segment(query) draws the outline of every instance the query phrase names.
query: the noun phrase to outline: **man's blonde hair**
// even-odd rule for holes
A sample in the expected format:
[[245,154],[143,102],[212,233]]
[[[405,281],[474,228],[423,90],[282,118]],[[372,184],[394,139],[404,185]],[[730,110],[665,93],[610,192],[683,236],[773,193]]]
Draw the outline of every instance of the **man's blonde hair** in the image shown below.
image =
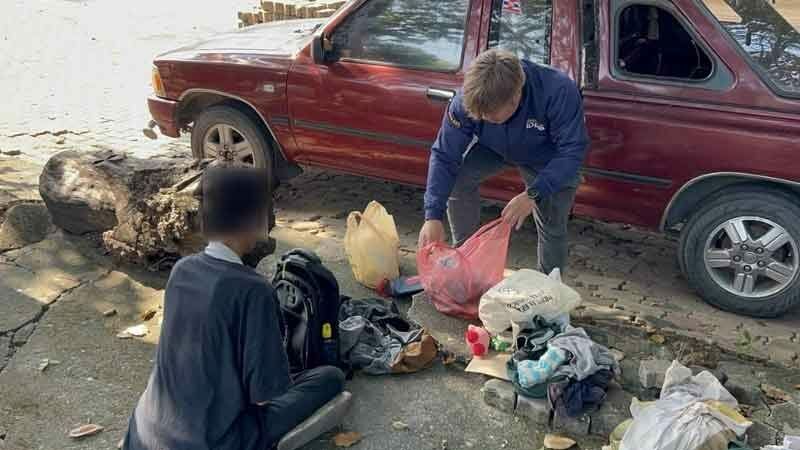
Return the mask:
[[518,57],[510,52],[498,49],[491,49],[480,54],[470,66],[465,75],[463,86],[463,103],[467,112],[473,119],[481,120],[484,114],[490,114],[497,111],[513,99],[515,94],[520,91],[525,81],[525,77],[522,66]]

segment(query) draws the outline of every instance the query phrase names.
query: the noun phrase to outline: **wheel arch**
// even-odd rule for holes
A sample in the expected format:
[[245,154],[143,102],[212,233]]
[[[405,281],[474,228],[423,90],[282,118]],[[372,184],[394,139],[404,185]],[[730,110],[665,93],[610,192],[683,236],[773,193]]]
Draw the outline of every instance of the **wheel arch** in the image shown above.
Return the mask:
[[193,88],[183,92],[179,98],[178,108],[176,112],[176,122],[179,128],[183,128],[195,120],[202,111],[211,106],[226,104],[239,110],[250,116],[254,120],[263,127],[273,154],[273,166],[274,174],[281,180],[291,178],[299,173],[299,167],[289,161],[274,132],[266,119],[252,103],[238,96],[220,91],[201,88]]
[[736,185],[746,184],[767,187],[782,191],[791,195],[796,199],[800,198],[800,182],[785,179],[747,173],[731,172],[717,172],[698,176],[685,183],[671,198],[662,216],[660,227],[660,231],[666,231],[687,219],[694,213],[698,205],[712,195],[719,192],[723,189]]

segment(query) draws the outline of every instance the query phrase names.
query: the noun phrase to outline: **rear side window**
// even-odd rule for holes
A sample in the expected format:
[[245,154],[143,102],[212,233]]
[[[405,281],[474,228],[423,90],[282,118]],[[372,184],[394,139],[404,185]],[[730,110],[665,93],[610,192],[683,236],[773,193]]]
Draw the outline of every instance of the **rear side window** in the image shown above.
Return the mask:
[[761,74],[781,92],[795,96],[800,96],[800,1],[796,0],[702,0],[717,20],[744,52]]
[[711,59],[678,19],[670,11],[648,4],[633,4],[622,9],[617,20],[616,62],[619,70],[628,75],[691,81],[701,81],[709,78],[713,70]]
[[466,18],[470,0],[370,0],[335,30],[332,37],[334,55],[338,58],[373,62],[406,67],[442,71],[453,71],[460,68],[464,42]]
[[493,4],[490,24],[488,45],[491,49],[495,47],[514,52],[518,57],[542,64],[549,64],[551,26],[552,22],[552,0],[493,0]]

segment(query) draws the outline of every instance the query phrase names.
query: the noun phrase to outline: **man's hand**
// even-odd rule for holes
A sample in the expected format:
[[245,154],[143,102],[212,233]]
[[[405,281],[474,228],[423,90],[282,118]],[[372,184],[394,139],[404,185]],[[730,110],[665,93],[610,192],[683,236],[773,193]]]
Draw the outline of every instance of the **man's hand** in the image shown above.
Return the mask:
[[538,216],[538,210],[535,201],[528,196],[527,192],[523,192],[515,197],[506,205],[501,214],[504,221],[512,226],[517,230],[521,228],[527,218],[532,214],[536,219]]
[[418,244],[419,248],[421,248],[432,242],[442,242],[445,238],[445,233],[442,221],[438,220],[426,220],[420,232]]

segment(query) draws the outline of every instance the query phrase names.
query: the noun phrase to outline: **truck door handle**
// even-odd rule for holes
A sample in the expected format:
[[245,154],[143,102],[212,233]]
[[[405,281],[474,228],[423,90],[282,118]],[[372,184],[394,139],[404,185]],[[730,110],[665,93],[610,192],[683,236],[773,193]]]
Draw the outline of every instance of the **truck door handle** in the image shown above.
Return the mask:
[[427,97],[433,100],[443,101],[447,102],[451,100],[455,95],[455,91],[448,89],[444,89],[429,87],[426,92]]

